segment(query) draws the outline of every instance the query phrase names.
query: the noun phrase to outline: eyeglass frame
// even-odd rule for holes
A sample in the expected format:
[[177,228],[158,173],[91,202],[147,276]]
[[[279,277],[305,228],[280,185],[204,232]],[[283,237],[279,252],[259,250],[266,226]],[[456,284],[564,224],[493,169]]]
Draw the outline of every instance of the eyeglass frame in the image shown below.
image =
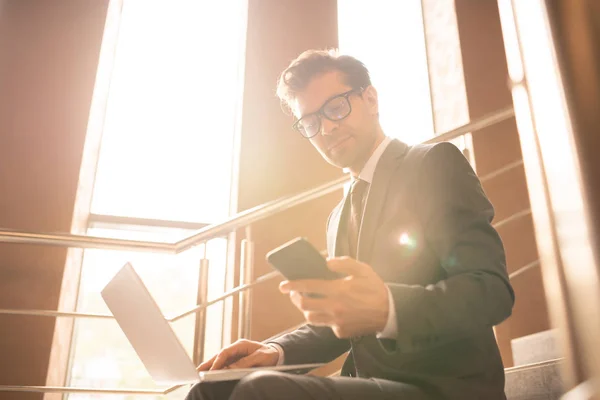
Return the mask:
[[[352,104],[349,99],[349,96],[355,93],[360,95],[364,92],[364,88],[359,88],[357,89],[352,89],[346,92],[341,93],[337,95],[333,96],[326,100],[324,104],[316,111],[305,115],[298,119],[292,126],[293,129],[299,132],[302,137],[309,139],[314,137],[320,133],[322,128],[322,117],[333,122],[341,121],[347,118],[352,112]],[[345,98],[346,102],[348,103],[349,109],[348,113],[343,117],[339,119],[333,119],[328,117],[324,112],[325,107],[333,100],[337,99],[342,97]],[[304,135],[300,129],[299,124],[304,118],[309,117],[314,115],[319,116],[319,127],[313,135],[308,136]]]

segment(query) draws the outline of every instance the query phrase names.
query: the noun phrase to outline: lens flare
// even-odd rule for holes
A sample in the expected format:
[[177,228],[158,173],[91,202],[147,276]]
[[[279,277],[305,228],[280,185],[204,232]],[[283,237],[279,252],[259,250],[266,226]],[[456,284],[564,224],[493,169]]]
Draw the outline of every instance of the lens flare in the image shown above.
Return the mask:
[[399,244],[406,247],[410,249],[414,249],[415,248],[417,244],[415,238],[410,235],[406,232],[405,232],[400,235],[399,240]]
[[410,239],[407,233],[402,233],[400,236],[400,238],[399,243],[402,245],[407,245],[410,243]]

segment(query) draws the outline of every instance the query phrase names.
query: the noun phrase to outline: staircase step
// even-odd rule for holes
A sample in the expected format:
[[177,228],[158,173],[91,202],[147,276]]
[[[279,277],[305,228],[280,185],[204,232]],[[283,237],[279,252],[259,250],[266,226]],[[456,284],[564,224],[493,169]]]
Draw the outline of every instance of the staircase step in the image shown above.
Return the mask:
[[548,330],[514,339],[511,342],[514,366],[527,365],[542,362],[548,360],[557,359],[563,356],[560,351],[557,334],[556,330]]
[[505,391],[507,400],[559,400],[563,392],[563,388],[560,370],[562,359],[552,360],[509,368],[505,370],[506,383],[505,384]]

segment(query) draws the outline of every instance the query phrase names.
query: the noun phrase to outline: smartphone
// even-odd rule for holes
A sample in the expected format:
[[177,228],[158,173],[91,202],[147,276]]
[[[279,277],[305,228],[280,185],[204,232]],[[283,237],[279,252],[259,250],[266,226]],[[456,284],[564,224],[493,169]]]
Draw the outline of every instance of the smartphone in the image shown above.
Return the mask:
[[284,276],[288,280],[311,279],[331,280],[340,278],[344,276],[330,270],[327,266],[326,260],[314,246],[304,238],[300,237],[292,240],[269,252],[266,257],[268,262]]

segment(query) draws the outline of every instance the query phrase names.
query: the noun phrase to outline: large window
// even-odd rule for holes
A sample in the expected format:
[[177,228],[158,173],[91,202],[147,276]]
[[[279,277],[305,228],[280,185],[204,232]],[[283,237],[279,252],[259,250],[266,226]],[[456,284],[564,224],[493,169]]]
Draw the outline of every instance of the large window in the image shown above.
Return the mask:
[[[245,0],[211,1],[185,0],[121,0],[115,49],[109,83],[95,92],[108,91],[104,114],[101,148],[96,173],[88,235],[171,242],[190,234],[193,228],[221,221],[230,214],[236,125],[240,95],[246,10]],[[89,313],[109,313],[99,292],[125,262],[131,262],[156,300],[165,315],[172,316],[193,307],[197,300],[200,259],[205,252],[210,261],[208,299],[223,294],[226,271],[227,238],[216,238],[207,244],[178,255],[99,250],[85,250],[77,311]],[[114,320],[100,319],[77,319],[72,343],[69,384],[78,387],[119,388],[156,388],[137,356]],[[222,347],[224,307],[219,303],[207,308],[206,357]],[[194,344],[195,314],[173,323],[176,333],[191,355]],[[69,400],[93,399],[100,395],[70,394]],[[169,398],[183,398],[182,391],[170,393]],[[137,397],[124,395],[110,398],[132,399]]]
[[[370,71],[373,85],[378,91],[379,99],[380,123],[387,136],[399,139],[409,144],[419,143],[445,132],[435,132],[434,125],[422,7],[421,1],[415,0],[390,1],[384,0],[357,1],[352,0],[338,0],[338,13],[339,47],[342,52],[353,56],[364,62]],[[471,134],[467,134],[451,140],[463,153],[475,168]]]
[[358,1],[354,0],[338,0],[339,47],[342,52],[354,56],[363,61],[370,71],[373,85],[379,91],[380,121],[386,135],[396,138],[410,144],[419,143],[434,136],[433,122],[421,1],[413,0],[392,1],[383,0]]

